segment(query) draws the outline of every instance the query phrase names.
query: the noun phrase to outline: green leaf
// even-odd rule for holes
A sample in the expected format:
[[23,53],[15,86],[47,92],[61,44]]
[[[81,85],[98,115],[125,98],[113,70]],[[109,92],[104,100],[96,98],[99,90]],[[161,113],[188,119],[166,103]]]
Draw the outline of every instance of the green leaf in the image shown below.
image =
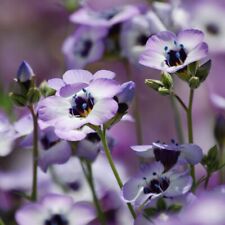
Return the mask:
[[177,213],[182,209],[182,205],[178,204],[173,204],[168,207],[168,211],[172,213]]
[[158,210],[157,209],[152,207],[153,208],[148,208],[144,209],[144,215],[148,218],[154,217],[158,214]]
[[197,71],[198,66],[198,62],[194,62],[188,65],[188,73],[192,75],[193,76],[195,76]]
[[1,218],[0,219],[0,225],[5,225],[5,224]]
[[210,71],[211,67],[211,60],[208,60],[208,61],[199,67],[196,73],[196,76],[199,78],[200,82],[206,81],[205,80],[207,77]]
[[168,208],[167,207],[165,200],[163,198],[159,198],[161,199],[158,199],[156,206],[157,210],[160,211],[164,211]]

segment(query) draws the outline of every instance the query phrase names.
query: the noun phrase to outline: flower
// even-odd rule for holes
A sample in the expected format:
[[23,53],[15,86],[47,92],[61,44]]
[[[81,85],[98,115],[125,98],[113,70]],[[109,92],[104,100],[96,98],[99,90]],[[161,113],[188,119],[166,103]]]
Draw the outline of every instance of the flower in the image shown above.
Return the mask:
[[[88,71],[75,70],[73,71],[68,71],[67,74],[64,74],[63,79],[68,79],[71,84],[63,86],[59,91],[60,95],[52,96],[45,99],[39,102],[38,109],[39,118],[49,126],[53,126],[57,136],[65,140],[76,141],[84,139],[88,133],[94,132],[94,131],[85,125],[90,124],[96,126],[102,125],[114,116],[117,112],[118,108],[118,103],[112,98],[121,91],[121,87],[115,80],[104,78],[94,79]],[[82,81],[78,83],[77,80],[84,80]],[[56,80],[57,83],[60,80]],[[99,74],[101,75],[102,70]],[[85,80],[86,78],[90,79]]]
[[[38,148],[39,153],[38,164],[40,168],[41,168],[43,172],[47,172],[47,170],[50,165],[57,164],[62,164],[66,162],[70,157],[72,153],[71,150],[69,143],[66,142],[61,140],[55,135],[53,127],[49,127],[38,131],[40,132],[39,133],[39,137]],[[22,140],[21,145],[22,147],[31,148],[33,144],[33,123],[32,118],[30,114],[24,116],[19,120],[15,123],[15,127],[16,131],[21,135],[19,136],[27,136]]]
[[122,55],[126,57],[132,62],[137,62],[140,55],[144,50],[147,41],[150,36],[166,29],[164,25],[153,11],[149,11],[143,15],[139,15],[129,20],[122,24],[122,29],[120,35],[120,43],[122,47]]
[[75,204],[71,198],[63,195],[52,194],[48,194],[40,201],[36,203],[31,203],[24,206],[16,212],[16,220],[19,225],[31,225],[29,224],[38,225],[51,225],[55,224],[59,225],[66,225],[70,224],[73,225],[84,225],[88,223],[95,218],[95,212],[89,204],[80,202]]
[[34,76],[34,73],[30,65],[25,61],[23,61],[20,65],[18,70],[17,73],[17,81],[21,83],[25,83],[31,81]]
[[100,28],[93,28],[86,26],[80,26],[75,32],[66,39],[63,45],[62,50],[65,56],[67,63],[67,67],[70,68],[77,69],[82,68],[88,64],[88,63],[92,63],[100,59],[103,55],[105,46],[104,45],[104,38],[107,34],[107,30],[108,29],[99,27]]
[[198,163],[202,160],[203,156],[203,152],[201,148],[197,145],[193,144],[181,144],[181,145],[177,143],[173,140],[171,140],[171,144],[167,144],[158,142],[153,142],[152,145],[145,145],[131,146],[132,149],[137,152],[140,156],[149,158],[154,157],[156,160],[161,162],[167,170],[174,166],[177,162],[179,158],[179,160],[183,159],[185,160],[192,165],[194,165]]
[[[225,29],[225,14],[224,16],[225,10],[224,5],[219,5],[221,4],[217,1],[210,2],[204,1],[206,2],[201,2],[195,5],[194,9],[192,10],[191,17],[191,26],[197,29],[198,29],[202,30],[205,34],[205,38],[210,48],[211,52],[218,53],[225,52],[225,45],[224,41]],[[201,10],[201,13],[199,13],[199,10]],[[210,16],[208,16],[209,14],[210,12]]]
[[17,135],[14,128],[12,124],[11,125],[8,119],[4,113],[0,112],[0,156],[6,156],[11,153],[12,149],[13,151],[14,142],[17,136]]
[[132,5],[128,5],[124,6],[119,6],[112,8],[103,10],[98,12],[93,10],[89,7],[84,7],[72,14],[70,17],[71,22],[80,24],[85,25],[97,27],[104,27],[108,28],[114,25],[125,21],[139,14],[139,11],[137,7]]
[[203,41],[204,35],[201,31],[192,29],[187,29],[179,32],[177,36],[174,33],[166,31],[159,32],[158,34],[154,35],[148,39],[144,53],[141,56],[139,62],[143,65],[157,69],[166,72],[170,73],[174,73],[182,69],[192,63],[200,60],[206,57],[208,52],[208,48],[207,44]]
[[122,191],[123,195],[123,199],[127,202],[134,203],[135,206],[139,206],[147,204],[150,200],[150,199],[162,196],[163,197],[175,197],[180,196],[187,193],[190,189],[192,185],[192,178],[188,175],[187,171],[183,172],[179,172],[174,168],[167,172],[163,172],[166,170],[160,162],[155,162],[143,168],[143,170],[139,172],[136,176],[127,181],[124,185]]

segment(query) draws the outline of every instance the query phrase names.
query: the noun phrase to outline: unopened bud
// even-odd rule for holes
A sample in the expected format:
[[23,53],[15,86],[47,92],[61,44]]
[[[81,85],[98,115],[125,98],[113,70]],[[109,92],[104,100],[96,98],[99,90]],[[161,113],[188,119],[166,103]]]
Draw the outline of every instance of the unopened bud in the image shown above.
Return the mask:
[[162,95],[170,95],[171,94],[170,90],[164,87],[160,87],[158,90],[158,92]]
[[10,95],[9,96],[15,105],[18,106],[22,107],[26,106],[27,102],[26,98],[24,96],[17,94],[16,94],[12,92],[8,94]]
[[158,91],[159,88],[164,86],[162,82],[158,80],[146,79],[145,82],[146,85],[155,90]]
[[173,80],[171,75],[167,73],[163,73],[161,79],[162,82],[165,88],[170,89],[173,85]]
[[39,90],[37,89],[39,88],[30,88],[27,94],[27,98],[30,104],[32,104],[37,103],[40,99],[41,95]]
[[191,77],[190,81],[189,79],[189,84],[190,88],[195,89],[199,87],[200,83],[199,78],[197,77]]
[[46,97],[54,95],[56,91],[50,87],[49,87],[47,82],[45,81],[43,81],[40,86],[39,88],[42,96]]
[[34,73],[30,65],[25,61],[24,61],[20,64],[17,74],[17,81],[20,83],[25,83],[32,80],[32,79],[34,75]]

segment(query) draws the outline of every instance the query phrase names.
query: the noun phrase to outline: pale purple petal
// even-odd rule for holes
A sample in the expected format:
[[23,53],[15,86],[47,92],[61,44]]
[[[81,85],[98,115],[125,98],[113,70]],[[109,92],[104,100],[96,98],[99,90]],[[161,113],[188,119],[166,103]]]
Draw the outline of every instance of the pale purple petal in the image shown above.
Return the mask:
[[117,75],[113,72],[108,70],[101,70],[97,71],[93,76],[93,79],[105,78],[108,79],[112,79]]
[[192,185],[192,179],[191,177],[186,175],[181,176],[174,174],[176,175],[171,176],[170,179],[170,184],[168,188],[164,193],[165,196],[168,197],[173,197],[182,195],[187,193],[191,189]]
[[47,213],[40,204],[31,204],[27,205],[17,211],[15,216],[16,220],[19,225],[40,225],[44,223]]
[[66,99],[59,96],[51,96],[39,102],[38,107],[38,111],[39,119],[49,123],[49,125],[54,125],[56,121],[60,118],[66,117],[69,116],[69,108],[71,107],[70,102]]
[[103,79],[97,79],[93,81],[87,89],[92,95],[93,97],[98,99],[99,98],[111,98],[113,97],[121,91],[121,87],[117,81],[110,79],[105,79],[101,78]]
[[78,70],[68,70],[68,71],[64,73],[63,78],[64,82],[67,84],[84,83],[89,84],[89,83],[93,78],[93,76],[89,71],[85,70],[80,70],[76,69]]
[[192,29],[188,29],[180,32],[177,37],[177,41],[179,44],[183,44],[186,50],[187,49],[189,51],[196,47],[196,46],[202,42],[203,42],[204,36],[203,32],[202,32],[199,30]]
[[137,177],[139,178],[132,178],[125,183],[122,189],[123,199],[128,202],[134,202],[143,190],[143,188],[144,187],[140,186],[141,180],[141,178]]
[[165,47],[168,47],[170,49],[173,45],[174,47],[174,42],[176,39],[176,37],[174,33],[167,31],[163,31],[155,35],[151,36],[148,40],[146,44],[146,48],[145,51],[152,51],[160,54],[164,54],[165,52]]
[[14,123],[14,127],[15,129],[18,134],[18,136],[24,136],[30,134],[33,130],[33,123],[32,116],[29,114],[24,116]]
[[58,137],[64,140],[71,141],[79,141],[85,138],[86,137],[86,133],[82,130],[75,129],[73,130],[69,130],[55,129],[55,132]]
[[119,103],[125,103],[129,105],[133,99],[134,98],[135,90],[135,83],[133,81],[129,81],[127,82],[126,82],[121,85],[121,89],[122,89],[120,93],[118,94],[117,95],[117,96]]
[[138,156],[146,158],[149,158],[154,157],[154,154],[152,145],[138,145],[136,146],[131,146],[131,149],[135,151],[136,152]]
[[112,99],[102,99],[104,100],[99,100],[94,106],[92,110],[89,115],[88,114],[87,121],[88,121],[92,124],[97,125],[101,125],[108,121],[110,119],[116,114],[118,109],[118,105],[117,102]]
[[198,163],[202,160],[203,156],[203,152],[201,148],[197,145],[193,144],[184,144],[180,146],[181,148],[181,154],[188,162],[189,163],[193,165],[197,164]]
[[90,222],[96,218],[96,214],[95,211],[91,205],[87,203],[82,202],[74,204],[70,212],[69,216],[69,220],[71,223],[71,225],[86,225]]
[[52,147],[46,150],[42,150],[39,155],[39,158],[38,163],[41,169],[45,172],[46,172],[49,166],[55,164],[62,164],[69,160],[69,159],[71,155],[71,149],[68,143],[64,141],[59,142],[61,143],[56,144]]
[[210,97],[213,103],[214,104],[216,104],[214,105],[222,109],[225,109],[225,98],[219,95],[215,94],[211,94]]
[[54,78],[49,80],[48,81],[48,86],[55,90],[59,90],[61,88],[65,85],[64,81],[60,78]]
[[59,91],[59,95],[62,97],[68,97],[74,95],[74,93],[76,93],[80,91],[82,89],[87,87],[89,85],[85,83],[73,83],[75,84],[71,84],[63,86]]
[[187,65],[193,62],[198,61],[206,57],[207,57],[208,53],[208,45],[204,42],[202,43],[201,43],[191,51],[188,54],[186,59],[184,63],[184,65]]

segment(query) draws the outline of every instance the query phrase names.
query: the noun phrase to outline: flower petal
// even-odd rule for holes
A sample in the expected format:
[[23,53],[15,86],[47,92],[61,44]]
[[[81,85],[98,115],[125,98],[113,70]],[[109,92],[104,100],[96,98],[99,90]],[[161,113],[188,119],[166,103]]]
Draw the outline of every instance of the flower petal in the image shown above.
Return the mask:
[[64,86],[65,84],[63,80],[59,78],[54,78],[49,80],[48,81],[48,86],[55,90],[58,90]]
[[93,79],[105,78],[108,79],[112,79],[117,75],[113,72],[108,70],[101,70],[97,71],[93,76]]
[[193,165],[197,164],[198,163],[202,160],[203,156],[203,152],[201,148],[197,145],[193,144],[184,144],[180,146],[181,148],[181,154],[188,162],[189,163]]
[[100,78],[102,79],[97,79],[92,82],[91,83],[87,89],[92,95],[93,97],[98,99],[99,98],[112,98],[121,91],[121,87],[117,81],[110,79],[106,79]]
[[149,158],[154,157],[154,154],[152,145],[139,145],[135,146],[131,146],[131,149],[137,152],[138,155],[145,158]]
[[59,95],[63,97],[68,97],[73,95],[75,95],[73,94],[78,92],[83,88],[87,87],[87,84],[85,83],[74,83],[76,84],[66,85],[59,90]]
[[117,102],[112,99],[105,99],[98,101],[94,106],[92,110],[88,116],[86,120],[92,124],[97,125],[101,125],[106,122],[110,119],[116,114],[118,109],[118,105]]
[[64,73],[63,78],[64,82],[67,84],[84,83],[90,84],[89,83],[93,78],[93,76],[89,71],[85,70],[80,70],[76,69],[78,70],[68,70],[68,71]]
[[60,138],[64,140],[71,141],[79,141],[85,138],[86,137],[86,133],[82,130],[75,129],[73,130],[69,130],[55,129],[55,134]]
[[204,36],[203,32],[199,30],[193,29],[187,29],[180,32],[177,37],[177,40],[179,44],[183,44],[185,49],[187,49],[189,51],[196,47],[196,46],[202,42],[203,42]]

